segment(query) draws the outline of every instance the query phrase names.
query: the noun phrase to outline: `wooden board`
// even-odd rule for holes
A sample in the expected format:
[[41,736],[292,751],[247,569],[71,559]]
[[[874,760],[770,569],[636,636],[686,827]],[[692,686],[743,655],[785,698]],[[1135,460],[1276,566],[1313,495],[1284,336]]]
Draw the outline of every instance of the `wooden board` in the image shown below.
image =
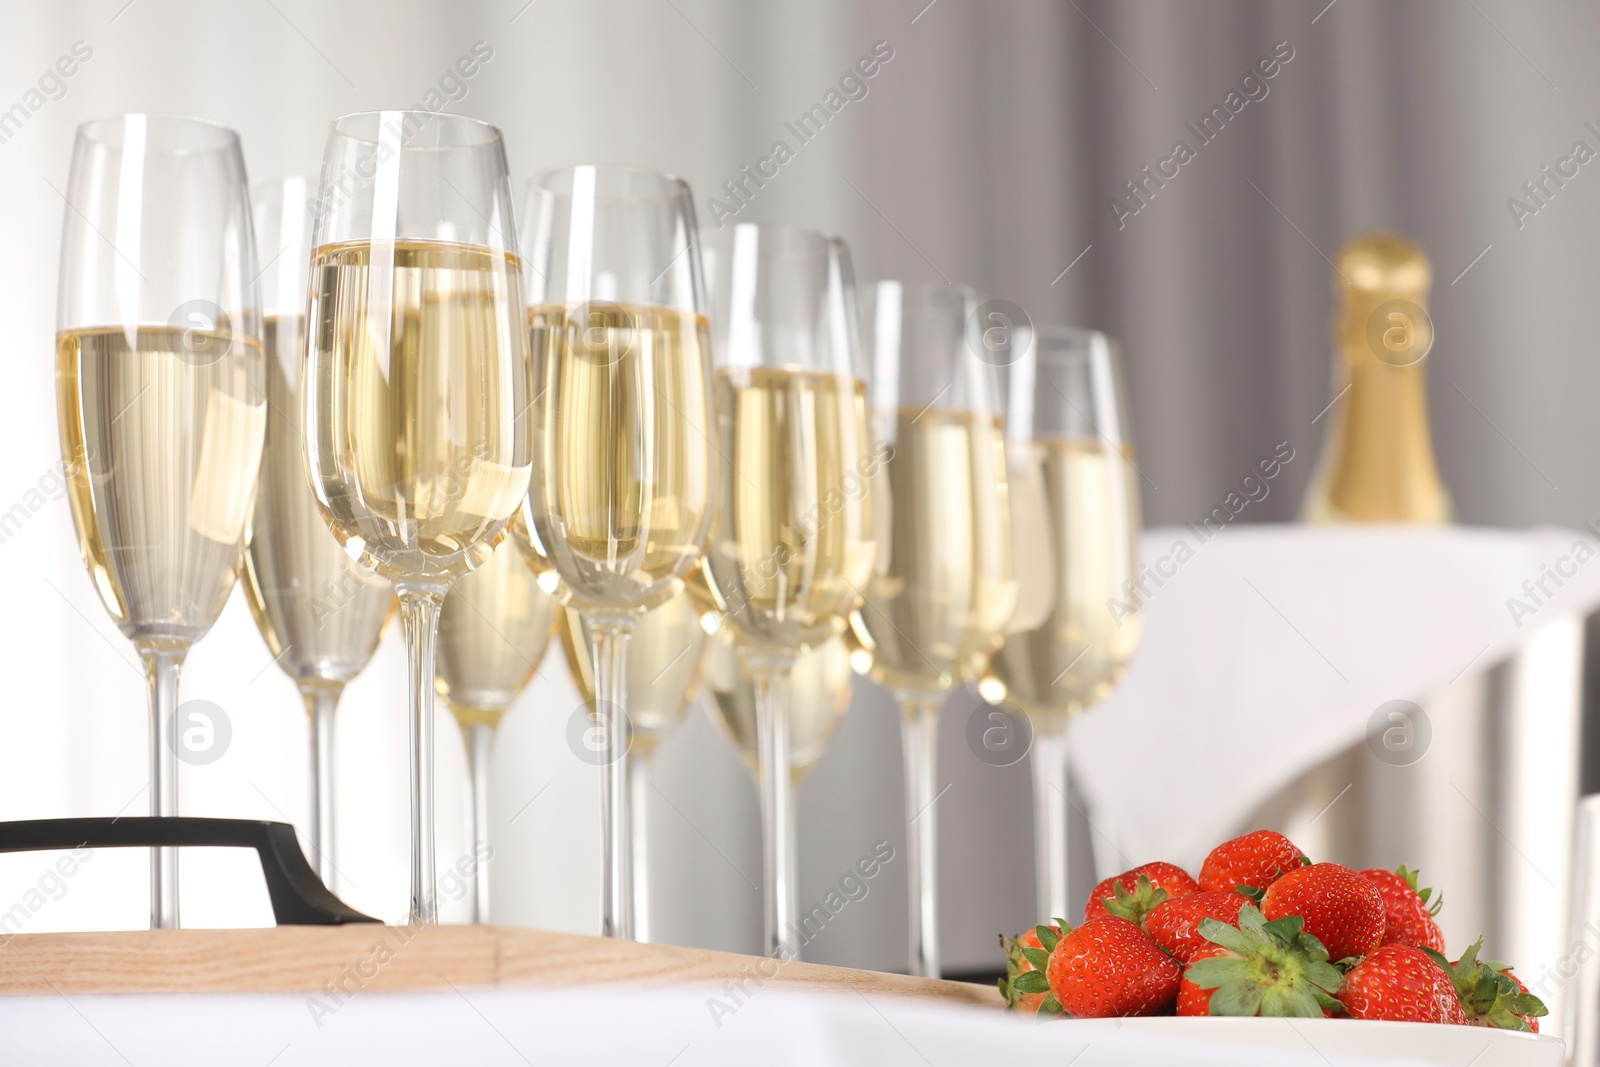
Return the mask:
[[795,962],[780,964],[776,960],[676,946],[642,944],[520,928],[477,926],[396,927],[355,924],[329,927],[303,926],[240,930],[176,930],[16,935],[0,945],[0,995],[111,993],[266,992],[322,993],[331,985],[342,989],[423,990],[468,987],[568,985],[634,981],[671,984],[758,980],[789,986],[932,997],[998,1008],[1001,1002],[994,987]]

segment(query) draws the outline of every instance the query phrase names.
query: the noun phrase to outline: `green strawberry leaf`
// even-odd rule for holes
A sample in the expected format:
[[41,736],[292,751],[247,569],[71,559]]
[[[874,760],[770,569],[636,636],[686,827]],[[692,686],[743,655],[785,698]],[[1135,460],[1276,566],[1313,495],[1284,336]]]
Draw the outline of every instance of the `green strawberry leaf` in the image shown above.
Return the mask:
[[1318,962],[1327,962],[1329,958],[1328,952],[1321,940],[1311,934],[1302,932],[1297,939],[1299,946],[1314,960]]
[[1255,969],[1249,960],[1232,957],[1212,957],[1192,962],[1183,975],[1192,984],[1203,989],[1216,989],[1232,982],[1248,980],[1253,974]]
[[1322,1010],[1310,989],[1296,985],[1285,987],[1274,987],[1264,996],[1260,1013],[1262,1016],[1281,1017],[1314,1018],[1322,1017]]
[[1063,1009],[1053,993],[1045,996],[1041,1002],[1036,1014],[1040,1018],[1052,1018],[1059,1017],[1065,1014]]
[[1336,994],[1343,984],[1344,977],[1337,967],[1324,961],[1315,961],[1307,965],[1305,969],[1305,977],[1313,984],[1328,994]]
[[1212,918],[1205,918],[1197,925],[1197,930],[1207,941],[1244,956],[1255,946],[1256,940],[1249,932]]
[[1136,889],[1131,893],[1120,883],[1113,884],[1113,896],[1104,899],[1103,906],[1108,914],[1131,921],[1142,927],[1145,919],[1156,906],[1168,899],[1166,890],[1154,886],[1146,874],[1140,874],[1137,878]]
[[1209,1006],[1209,1014],[1215,1016],[1255,1016],[1262,1003],[1264,992],[1258,984],[1246,980],[1232,981],[1216,989],[1212,996]]
[[1042,924],[1035,927],[1035,933],[1042,947],[1047,953],[1053,951],[1059,940],[1055,932],[1048,926]]
[[1011,987],[1015,992],[1029,994],[1050,992],[1049,984],[1043,972],[1035,970],[1022,973],[1012,980]]
[[1264,897],[1266,891],[1246,885],[1238,885],[1234,887],[1234,892],[1247,897],[1252,901],[1259,904]]
[[1548,1009],[1539,997],[1531,994],[1514,994],[1503,999],[1503,1004],[1508,1010],[1519,1016],[1543,1017],[1548,1015]]
[[1025,948],[1021,952],[1022,957],[1036,969],[1042,971],[1047,967],[1050,953],[1042,949]]
[[1302,931],[1304,926],[1304,919],[1298,916],[1287,916],[1264,923],[1263,928],[1282,944],[1287,945],[1292,944]]
[[1484,1017],[1493,1028],[1525,1032],[1531,1032],[1531,1026],[1522,1018],[1506,1009],[1497,1008]]
[[[1477,958],[1484,942],[1481,938],[1466,950],[1454,965],[1445,964],[1446,970],[1470,1020],[1487,1022],[1492,1027],[1513,1030],[1530,1030],[1524,1016],[1540,1017],[1548,1013],[1540,998],[1522,991],[1506,971],[1510,968],[1496,961],[1483,961]],[[1430,957],[1438,964],[1442,958],[1429,951]]]

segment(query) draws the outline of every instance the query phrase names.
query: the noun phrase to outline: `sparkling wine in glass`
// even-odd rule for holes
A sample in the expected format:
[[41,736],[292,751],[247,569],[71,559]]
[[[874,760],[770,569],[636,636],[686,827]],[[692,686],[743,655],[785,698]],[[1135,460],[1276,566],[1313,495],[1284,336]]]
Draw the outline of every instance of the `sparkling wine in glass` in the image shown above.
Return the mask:
[[[630,637],[625,681],[630,732],[628,772],[632,777],[629,787],[634,897],[634,937],[640,941],[651,941],[652,902],[650,892],[648,774],[663,736],[678,724],[695,694],[701,651],[708,638],[698,611],[685,592],[639,616]],[[562,610],[558,626],[570,673],[586,703],[592,707],[595,700],[593,638],[582,613],[570,608]]]
[[514,543],[508,539],[502,542],[486,564],[456,580],[445,598],[438,625],[436,687],[462,730],[468,761],[470,840],[476,856],[471,879],[471,922],[486,923],[490,917],[490,879],[486,868],[489,821],[489,768],[497,727],[511,703],[533,677],[548,645],[557,609],[556,601],[539,588],[535,575]]
[[253,617],[277,665],[295,682],[303,699],[310,726],[310,853],[320,879],[336,889],[334,786],[334,716],[343,688],[367,665],[393,609],[395,591],[387,581],[360,566],[338,543],[319,510],[307,476],[303,369],[305,362],[305,313],[311,230],[311,188],[303,176],[254,182],[251,189],[256,238],[262,244],[260,282],[266,362],[266,433],[251,535],[245,559],[244,588]]
[[1011,556],[1005,449],[998,379],[978,329],[980,297],[969,288],[883,281],[863,291],[862,311],[872,371],[871,398],[875,443],[888,456],[878,480],[887,482],[887,504],[877,507],[879,555],[863,604],[851,618],[852,634],[870,657],[870,677],[892,691],[901,707],[911,899],[911,973],[928,978],[940,975],[937,902],[936,744],[939,712],[950,689],[964,680],[976,681],[998,644],[1018,597]]
[[533,361],[534,477],[516,533],[538,568],[547,570],[555,596],[584,614],[594,659],[594,715],[606,739],[602,759],[602,934],[615,937],[634,937],[627,669],[628,643],[640,614],[679,595],[708,535],[713,493],[711,363],[692,199],[687,184],[669,175],[637,168],[584,165],[552,171],[531,182],[524,205],[529,295],[527,324]]
[[716,335],[717,457],[721,467],[715,525],[706,557],[720,625],[732,627],[754,681],[764,836],[765,953],[790,960],[800,954],[791,760],[791,672],[798,655],[839,635],[872,576],[877,549],[871,486],[884,457],[871,446],[850,256],[842,239],[803,229],[739,224],[705,235],[707,273]]
[[505,155],[499,130],[473,118],[423,111],[380,111],[346,116],[331,124],[318,197],[310,272],[305,410],[311,483],[320,509],[347,552],[395,585],[410,670],[411,918],[436,923],[433,720],[436,628],[441,606],[451,581],[487,562],[527,492],[532,461],[530,376],[521,281]]
[[[1066,736],[1069,719],[1104,697],[1120,679],[1138,643],[1141,625],[1136,588],[1139,490],[1120,360],[1113,340],[1090,330],[1040,327],[1033,337],[1013,340],[1020,355],[1006,369],[1007,452],[1010,481],[1012,555],[1025,574],[1002,647],[993,658],[982,691],[996,703],[1005,698],[1020,707],[1031,719],[1038,910],[1044,915],[1068,914],[1068,813]],[[1132,604],[1134,611],[1113,610],[1112,604]]]
[[[180,668],[191,645],[210,631],[234,585],[250,524],[266,421],[266,380],[247,180],[239,139],[233,131],[199,119],[128,113],[84,123],[77,129],[66,196],[57,308],[57,392],[60,439],[73,517],[83,558],[104,607],[141,656],[149,683],[150,807],[154,816],[178,815],[175,721]],[[151,889],[152,927],[179,926],[177,849],[152,852]]]

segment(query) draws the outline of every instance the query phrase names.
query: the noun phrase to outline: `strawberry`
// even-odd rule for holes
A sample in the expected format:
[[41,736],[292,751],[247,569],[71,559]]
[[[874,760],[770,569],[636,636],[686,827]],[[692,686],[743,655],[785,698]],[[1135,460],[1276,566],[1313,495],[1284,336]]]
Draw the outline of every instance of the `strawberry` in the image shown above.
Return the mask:
[[1293,916],[1270,921],[1254,906],[1246,902],[1239,911],[1237,927],[1211,917],[1199,922],[1200,932],[1210,944],[1194,953],[1181,981],[1178,1003],[1178,1015],[1206,1015],[1323,1017],[1339,1007],[1334,997],[1343,982],[1339,970],[1328,962],[1327,950],[1315,937],[1304,931],[1301,918]]
[[1352,1017],[1358,1019],[1453,1024],[1464,1024],[1468,1019],[1450,976],[1426,951],[1412,946],[1395,944],[1378,947],[1346,974],[1344,988],[1336,995]]
[[1384,904],[1387,919],[1383,944],[1405,944],[1442,953],[1446,950],[1443,935],[1434,919],[1442,905],[1442,894],[1435,895],[1431,888],[1417,889],[1417,873],[1402,865],[1395,872],[1379,869],[1365,870],[1358,872],[1377,887]]
[[[1062,936],[1050,952],[1045,977],[1053,999],[1067,1015],[1079,1017],[1116,1017],[1153,1015],[1171,1006],[1179,990],[1181,967],[1135,924],[1113,915],[1092,919]],[[1015,985],[1027,993],[1034,984],[1026,974]],[[1044,1014],[1049,998],[1039,1011]],[[1048,941],[1041,932],[1041,943]]]
[[[999,981],[999,990],[1009,1010],[1025,1012],[1036,1012],[1047,994],[1018,992],[1014,987],[1018,976],[1029,971],[1042,970],[1049,955],[1043,948],[1036,929],[1030,929],[1011,939],[1001,935],[1000,940],[1007,962],[1007,975]],[[1060,928],[1055,926],[1044,927],[1059,938]]]
[[1258,830],[1230,840],[1214,848],[1203,862],[1198,879],[1199,889],[1209,892],[1228,892],[1244,888],[1257,891],[1264,890],[1283,874],[1310,862],[1300,850],[1282,834],[1266,830]]
[[1159,945],[1182,964],[1189,963],[1198,949],[1211,946],[1199,932],[1198,926],[1202,919],[1210,918],[1236,926],[1240,909],[1250,901],[1238,893],[1215,893],[1201,891],[1163,902],[1150,911],[1143,924],[1146,931]]
[[1142,925],[1146,915],[1163,901],[1180,898],[1198,890],[1198,885],[1186,871],[1170,863],[1151,862],[1104,880],[1092,891],[1085,908],[1084,922],[1109,913]]
[[1547,1009],[1539,998],[1528,993],[1526,988],[1504,963],[1477,960],[1483,939],[1479,938],[1453,965],[1436,953],[1429,952],[1429,957],[1447,972],[1463,1008],[1465,1022],[1471,1025],[1537,1033],[1539,1029],[1537,1019],[1547,1014]]
[[1332,863],[1321,863],[1291,871],[1270,885],[1261,900],[1261,911],[1270,920],[1291,916],[1302,917],[1306,931],[1323,943],[1333,961],[1365,956],[1382,944],[1386,925],[1385,908],[1382,896],[1374,884],[1351,869]]

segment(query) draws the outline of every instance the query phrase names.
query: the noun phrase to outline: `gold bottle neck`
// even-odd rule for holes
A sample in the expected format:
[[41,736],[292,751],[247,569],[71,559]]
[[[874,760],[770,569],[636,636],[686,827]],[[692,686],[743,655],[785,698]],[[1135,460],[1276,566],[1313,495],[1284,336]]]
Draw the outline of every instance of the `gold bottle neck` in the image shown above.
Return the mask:
[[1444,523],[1451,520],[1451,505],[1437,468],[1428,416],[1425,365],[1433,340],[1431,323],[1419,297],[1344,290],[1345,302],[1335,326],[1337,362],[1325,465],[1307,508],[1307,520],[1326,522]]

